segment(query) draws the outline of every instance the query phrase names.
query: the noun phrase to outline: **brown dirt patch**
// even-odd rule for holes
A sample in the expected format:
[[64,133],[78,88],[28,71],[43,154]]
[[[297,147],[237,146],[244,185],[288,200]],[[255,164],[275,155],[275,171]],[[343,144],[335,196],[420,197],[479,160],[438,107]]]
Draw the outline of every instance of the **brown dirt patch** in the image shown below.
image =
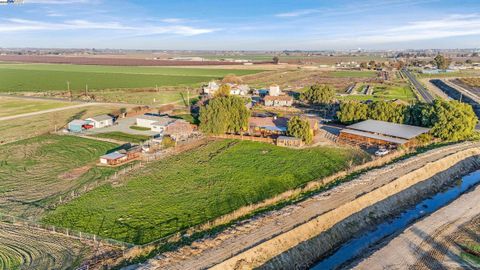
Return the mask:
[[92,166],[90,165],[86,165],[78,168],[76,168],[68,172],[66,172],[58,176],[60,179],[65,180],[73,180],[77,179],[87,172],[88,171],[89,171]]

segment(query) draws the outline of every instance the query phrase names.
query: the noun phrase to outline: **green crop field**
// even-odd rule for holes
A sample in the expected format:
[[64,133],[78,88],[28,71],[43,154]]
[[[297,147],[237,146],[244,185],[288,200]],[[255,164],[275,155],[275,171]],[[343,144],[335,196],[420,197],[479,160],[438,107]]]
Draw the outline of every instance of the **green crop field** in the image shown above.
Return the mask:
[[45,110],[70,106],[76,105],[76,103],[56,101],[49,101],[31,100],[21,99],[6,97],[0,97],[0,117],[10,116],[27,113],[35,112]]
[[116,140],[124,142],[129,142],[138,144],[147,140],[151,137],[148,137],[150,136],[129,134],[121,132],[110,132],[106,133],[101,133],[93,135],[94,137],[110,139]]
[[137,173],[120,186],[104,185],[47,214],[43,219],[45,223],[98,234],[102,236],[140,244],[146,243],[194,225],[201,224],[246,205],[258,202],[290,189],[298,187],[314,179],[325,177],[350,166],[367,160],[368,156],[362,151],[349,148],[339,148],[319,147],[301,150],[288,149],[258,142],[224,140],[211,142],[194,150],[162,160],[148,164],[143,171]]
[[53,202],[57,202],[61,196],[68,195],[72,190],[76,190],[93,181],[101,181],[106,176],[114,172],[112,168],[96,167],[95,165],[99,157],[108,151],[117,147],[117,144],[70,136],[45,135],[0,146],[0,212],[25,218],[36,218]]
[[77,91],[85,90],[87,85],[89,90],[114,89],[143,88],[153,88],[157,86],[177,86],[181,85],[190,86],[199,84],[214,79],[218,79],[223,77],[228,74],[245,75],[257,73],[261,71],[255,70],[217,69],[197,68],[151,67],[131,67],[76,65],[46,64],[0,64],[0,92],[36,91],[40,92],[45,91],[67,91],[67,81],[70,82],[70,90]]
[[[353,94],[340,96],[339,99],[344,100],[353,100],[362,101],[371,100],[375,101],[400,99],[406,102],[413,102],[417,100],[417,99],[411,88],[407,84],[403,83],[400,83],[391,85],[373,84],[369,84],[374,87],[372,95]],[[356,89],[362,89],[364,85],[359,85]]]

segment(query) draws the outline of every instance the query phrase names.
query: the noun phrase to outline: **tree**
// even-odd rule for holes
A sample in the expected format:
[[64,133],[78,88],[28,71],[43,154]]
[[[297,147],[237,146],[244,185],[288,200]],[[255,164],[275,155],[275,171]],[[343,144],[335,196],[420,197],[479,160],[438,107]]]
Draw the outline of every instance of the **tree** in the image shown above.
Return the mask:
[[448,69],[449,65],[450,67],[451,59],[447,58],[442,55],[438,54],[434,59],[435,62],[438,69]]
[[326,104],[330,103],[334,100],[336,91],[335,90],[335,89],[329,86],[325,85],[312,85],[304,92],[300,95],[300,99],[309,103],[314,104]]
[[431,131],[432,135],[443,140],[449,140],[456,141],[465,139],[472,135],[478,120],[471,105],[457,101],[450,101],[448,102],[436,100],[433,105],[434,112],[432,121],[434,124]]
[[246,108],[244,99],[237,96],[220,96],[212,99],[205,105],[200,108],[200,129],[204,132],[208,134],[238,133],[247,130],[248,126],[248,119],[250,116],[250,111]]
[[360,64],[360,68],[363,69],[367,69],[368,68],[368,64],[365,62],[361,62]]
[[374,60],[370,60],[372,61],[368,61],[370,62],[368,63],[370,68],[371,69],[375,67],[376,66],[376,62]]
[[214,93],[214,97],[225,97],[230,95],[231,87],[229,85],[225,84],[224,84],[220,86],[218,90]]
[[306,143],[308,144],[312,142],[313,138],[313,133],[307,120],[303,120],[299,117],[298,116],[294,116],[288,121],[287,126],[287,135],[295,137],[301,139]]
[[274,64],[279,64],[280,59],[279,58],[278,56],[274,56],[273,59],[272,58]]
[[225,76],[222,81],[223,84],[231,83],[232,84],[242,84],[243,82],[243,80],[239,77],[234,74],[229,74]]
[[127,109],[123,107],[119,109],[120,113],[122,117],[122,118],[126,118],[125,117],[127,113]]
[[471,64],[474,62],[470,59],[468,59],[464,62],[467,64]]
[[368,119],[368,105],[363,103],[361,103],[354,101],[350,102],[341,103],[340,105],[340,109],[337,113],[337,117],[339,121],[345,124],[353,124],[353,123]]
[[406,106],[401,104],[397,104],[392,102],[381,101],[377,101],[370,104],[368,112],[368,118],[376,120],[397,123],[403,123],[404,121]]

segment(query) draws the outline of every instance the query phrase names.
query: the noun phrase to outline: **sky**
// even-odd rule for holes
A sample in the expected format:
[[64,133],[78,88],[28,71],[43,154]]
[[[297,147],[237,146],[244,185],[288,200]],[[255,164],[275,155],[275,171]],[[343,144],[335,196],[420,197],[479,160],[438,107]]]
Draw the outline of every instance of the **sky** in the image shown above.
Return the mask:
[[366,0],[362,1],[342,0],[133,0],[24,0],[24,4],[12,5],[0,5],[0,47],[73,48],[149,49],[160,50],[322,50],[379,49],[480,48],[480,0]]

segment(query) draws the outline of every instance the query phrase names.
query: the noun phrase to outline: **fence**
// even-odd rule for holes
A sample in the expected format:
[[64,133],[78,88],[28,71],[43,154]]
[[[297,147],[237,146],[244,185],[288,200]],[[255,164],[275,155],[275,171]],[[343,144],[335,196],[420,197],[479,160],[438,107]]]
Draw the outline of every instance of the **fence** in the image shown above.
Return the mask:
[[221,135],[217,135],[211,136],[215,138],[232,139],[244,140],[261,142],[273,144],[275,144],[275,139],[267,137],[246,136],[244,135],[224,134],[223,134]]

